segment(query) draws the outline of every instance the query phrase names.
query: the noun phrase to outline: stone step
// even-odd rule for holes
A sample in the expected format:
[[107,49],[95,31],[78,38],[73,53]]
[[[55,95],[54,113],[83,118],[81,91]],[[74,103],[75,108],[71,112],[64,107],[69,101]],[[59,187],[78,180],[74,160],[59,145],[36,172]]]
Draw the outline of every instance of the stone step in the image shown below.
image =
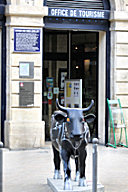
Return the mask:
[[[92,182],[88,181],[87,182],[87,186],[83,187],[78,186],[78,182],[76,182],[72,180],[73,190],[64,190],[64,181],[61,179],[56,180],[51,178],[48,178],[47,181],[48,184],[51,188],[53,192],[72,192],[70,191],[75,192],[92,192]],[[97,184],[97,192],[104,192],[104,186],[100,184]]]

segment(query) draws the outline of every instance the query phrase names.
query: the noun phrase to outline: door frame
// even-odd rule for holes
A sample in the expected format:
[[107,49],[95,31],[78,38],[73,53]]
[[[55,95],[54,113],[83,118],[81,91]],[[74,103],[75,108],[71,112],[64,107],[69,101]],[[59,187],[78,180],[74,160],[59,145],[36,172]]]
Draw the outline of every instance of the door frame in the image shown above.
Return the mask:
[[[97,98],[98,102],[97,101],[98,107],[97,111],[98,109],[97,130],[97,134],[99,141],[99,143],[104,144],[108,143],[107,142],[108,134],[108,124],[107,115],[106,102],[106,98],[109,98],[110,94],[110,34],[108,30],[93,30],[93,32],[99,32],[99,52],[98,71],[98,83],[97,81],[98,87],[98,94]],[[52,30],[66,30],[64,29],[52,28],[48,28],[48,29]],[[83,31],[87,31],[87,30],[81,30]],[[109,40],[106,42],[107,38]],[[47,28],[46,26],[46,30]],[[89,29],[88,31],[89,32]],[[92,33],[92,30],[91,31]]]

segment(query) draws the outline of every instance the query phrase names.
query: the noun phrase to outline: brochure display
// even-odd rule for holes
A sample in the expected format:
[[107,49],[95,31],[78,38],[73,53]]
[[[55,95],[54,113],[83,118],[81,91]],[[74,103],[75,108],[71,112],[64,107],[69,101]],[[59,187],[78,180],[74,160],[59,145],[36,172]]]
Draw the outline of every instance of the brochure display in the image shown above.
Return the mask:
[[82,108],[82,79],[72,79],[68,80],[65,80],[65,88],[64,95],[65,101],[64,105],[67,107],[74,108]]

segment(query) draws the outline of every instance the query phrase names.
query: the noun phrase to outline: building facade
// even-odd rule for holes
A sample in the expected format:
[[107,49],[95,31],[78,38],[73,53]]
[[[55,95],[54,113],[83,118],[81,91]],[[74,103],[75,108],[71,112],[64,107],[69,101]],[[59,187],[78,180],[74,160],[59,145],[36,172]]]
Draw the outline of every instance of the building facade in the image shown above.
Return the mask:
[[2,90],[1,123],[2,140],[4,140],[5,147],[12,149],[16,149],[42,147],[47,139],[49,139],[50,131],[49,132],[51,115],[56,108],[55,103],[56,98],[59,97],[60,103],[63,104],[64,98],[64,89],[63,84],[65,79],[82,79],[83,87],[82,85],[83,107],[88,106],[92,98],[96,103],[92,111],[97,117],[97,127],[94,134],[99,138],[100,143],[106,144],[108,135],[108,123],[106,101],[107,98],[115,99],[120,97],[125,116],[125,120],[128,126],[127,118],[128,112],[128,87],[127,83],[128,79],[128,67],[127,63],[128,59],[128,0],[117,0],[85,1],[62,1],[22,0],[7,0],[2,2],[5,12],[3,10],[3,23],[0,28],[4,30],[6,25],[6,38],[4,31],[1,31],[1,36],[6,43],[1,49],[6,55],[5,59],[1,60],[2,75],[1,73]]
[[2,0],[0,2],[0,47],[1,45],[0,52],[0,56],[1,54],[0,61],[0,72],[1,70],[0,79],[0,103],[1,113],[0,120],[1,124],[0,135],[0,139],[2,140],[4,136],[4,126],[5,114],[6,116],[5,112],[6,100],[5,96],[6,92],[6,82],[5,78],[6,72],[6,29],[5,24],[6,20],[5,15],[5,2]]

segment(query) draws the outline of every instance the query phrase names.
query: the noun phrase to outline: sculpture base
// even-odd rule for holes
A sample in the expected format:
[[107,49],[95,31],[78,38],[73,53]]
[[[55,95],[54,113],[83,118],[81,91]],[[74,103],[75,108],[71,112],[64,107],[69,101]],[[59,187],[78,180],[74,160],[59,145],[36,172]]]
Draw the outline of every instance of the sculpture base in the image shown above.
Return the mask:
[[[92,192],[92,182],[88,182],[87,180],[87,185],[86,187],[82,187],[78,186],[78,182],[72,181],[73,189],[74,190],[66,190],[62,189],[64,188],[64,181],[61,179],[57,180],[49,178],[48,177],[47,182],[48,184],[51,188],[53,192],[66,192],[64,191],[68,192],[72,192],[70,191],[75,192]],[[97,184],[97,192],[104,192],[104,186],[100,184]]]

